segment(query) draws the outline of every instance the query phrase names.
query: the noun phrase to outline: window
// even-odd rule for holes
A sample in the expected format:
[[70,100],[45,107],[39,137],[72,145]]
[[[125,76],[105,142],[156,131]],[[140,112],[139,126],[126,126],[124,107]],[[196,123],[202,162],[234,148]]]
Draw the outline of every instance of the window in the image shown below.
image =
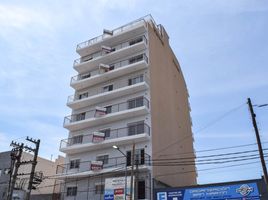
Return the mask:
[[80,113],[76,115],[76,121],[84,120],[86,115],[86,112],[82,113]]
[[91,75],[90,71],[89,73],[83,74],[80,75],[80,79],[85,79],[90,77]]
[[143,82],[143,75],[143,74],[136,77],[132,78],[128,80],[128,84],[129,86],[132,85],[142,82]]
[[105,107],[106,109],[106,114],[112,113],[112,106],[107,106]]
[[107,85],[109,86],[104,86],[103,88],[103,92],[106,92],[114,90],[113,89],[113,85]]
[[76,196],[77,194],[77,187],[67,187],[67,196]]
[[129,43],[130,46],[140,42],[144,39],[142,37],[138,37],[140,38],[137,38],[133,40],[132,39]]
[[70,163],[69,169],[75,169],[79,168],[80,164],[80,159],[75,159],[77,160],[71,160]]
[[97,156],[96,159],[96,161],[102,161],[104,165],[105,164],[108,164],[109,156],[110,155],[100,155],[102,156]]
[[143,97],[139,97],[128,101],[128,109],[130,109],[143,106]]
[[109,70],[111,70],[109,71],[114,70],[115,66],[114,65],[110,65]]
[[84,62],[88,61],[93,59],[94,58],[90,55],[86,56],[85,56],[81,58],[81,61]]
[[[134,160],[134,164],[143,165],[145,162],[145,153],[144,149],[137,149],[135,152]],[[131,151],[127,151],[127,166],[130,166],[131,164]]]
[[105,138],[110,137],[110,135],[111,129],[110,128],[106,129],[104,129],[99,131],[105,134]]
[[145,129],[144,131],[144,122],[142,121],[139,122],[131,123],[127,125],[128,127],[128,133],[129,137],[130,135],[134,135],[144,133]]
[[138,181],[138,199],[145,199],[145,180],[140,180],[142,181]]
[[78,99],[81,99],[89,97],[88,96],[88,92],[84,92],[86,93],[82,93],[78,95]]
[[83,140],[83,135],[78,135],[80,136],[74,136],[72,139],[71,137],[71,142],[72,146],[74,144],[81,144]]
[[102,184],[98,184],[100,185],[95,185],[95,194],[103,194],[104,192],[104,185]]
[[141,61],[142,59],[143,61],[143,55],[142,54],[137,56],[136,56],[129,59],[129,64],[130,64]]

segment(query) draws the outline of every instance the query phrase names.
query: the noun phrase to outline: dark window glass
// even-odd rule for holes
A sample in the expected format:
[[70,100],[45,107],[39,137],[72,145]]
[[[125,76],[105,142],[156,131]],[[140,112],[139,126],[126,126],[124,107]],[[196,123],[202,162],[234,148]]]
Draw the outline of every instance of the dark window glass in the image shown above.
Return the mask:
[[137,56],[136,56],[129,59],[129,64],[130,64],[141,61],[142,59],[143,61],[143,55],[142,54]]
[[84,120],[85,118],[86,113],[85,112],[83,113],[77,114],[76,117],[76,121]]
[[85,79],[90,77],[92,75],[89,73],[85,73],[87,74],[82,74],[80,75],[80,79]]
[[68,187],[67,190],[67,196],[76,196],[77,194],[77,187]]
[[80,164],[80,160],[78,159],[74,160],[71,160],[70,163],[70,167],[68,168],[72,169],[79,168]]
[[104,192],[104,185],[95,185],[95,194],[103,194]]
[[101,156],[97,156],[96,161],[102,161],[104,165],[105,164],[108,164],[109,156],[110,155],[103,155]]
[[138,37],[140,38],[137,38],[133,40],[132,39],[129,43],[130,46],[140,42],[144,39],[142,37]]
[[113,85],[109,85],[104,87],[103,88],[103,92],[106,92],[114,90],[113,89]]
[[110,135],[111,129],[103,129],[105,130],[101,130],[99,131],[105,134],[105,138],[110,137]]
[[81,136],[75,136],[72,138],[71,139],[71,144],[81,144],[83,140],[83,135],[79,135]]
[[133,99],[128,101],[128,109],[130,109],[143,106],[143,97],[139,97],[135,99]]
[[127,166],[130,166],[131,164],[131,151],[128,151],[127,154]]
[[107,106],[105,107],[106,109],[106,114],[112,113],[112,106]]
[[142,181],[138,181],[138,199],[145,199],[145,182],[143,179]]
[[89,97],[88,96],[88,92],[84,92],[86,93],[79,94],[78,99],[81,99]]

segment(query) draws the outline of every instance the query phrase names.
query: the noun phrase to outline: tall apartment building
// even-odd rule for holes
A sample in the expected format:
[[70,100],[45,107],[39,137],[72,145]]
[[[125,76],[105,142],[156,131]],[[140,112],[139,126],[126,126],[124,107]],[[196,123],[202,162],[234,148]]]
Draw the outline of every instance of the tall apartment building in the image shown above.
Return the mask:
[[[65,117],[64,122],[64,127],[69,130],[69,138],[61,141],[60,150],[66,154],[66,164],[57,167],[58,180],[64,180],[62,187],[62,199],[88,199],[92,200],[103,199],[113,199],[113,197],[106,194],[109,181],[116,182],[125,177],[128,183],[132,171],[134,174],[134,187],[135,199],[152,199],[152,190],[160,185],[179,186],[196,184],[196,173],[195,166],[171,166],[162,160],[168,158],[172,159],[179,156],[184,157],[183,153],[188,152],[187,157],[194,157],[190,113],[187,88],[178,62],[169,44],[169,37],[162,25],[156,25],[152,17],[149,15],[113,30],[104,30],[102,35],[77,45],[77,52],[81,58],[74,61],[74,69],[78,72],[77,76],[72,77],[70,85],[75,91],[74,95],[69,97],[67,104],[72,110],[72,115]],[[114,191],[119,196],[130,188],[129,183],[125,187]],[[133,157],[132,150],[135,146],[135,152]],[[112,148],[115,144],[118,148]],[[132,164],[136,166],[132,169]]]

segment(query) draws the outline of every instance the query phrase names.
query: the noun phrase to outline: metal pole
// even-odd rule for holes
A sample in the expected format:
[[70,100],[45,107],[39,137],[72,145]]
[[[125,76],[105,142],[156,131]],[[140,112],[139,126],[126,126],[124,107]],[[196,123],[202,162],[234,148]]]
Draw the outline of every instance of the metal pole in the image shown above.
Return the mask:
[[133,145],[131,157],[131,181],[130,185],[131,183],[130,190],[130,200],[133,200],[132,196],[133,198],[133,183],[134,169],[134,162],[135,148],[135,142]]
[[248,103],[251,115],[252,121],[254,128],[256,136],[258,147],[260,157],[263,170],[265,182],[266,182],[266,186],[268,187],[268,178],[266,165],[263,153],[262,145],[261,142],[258,129],[256,121],[256,114],[254,112],[253,107],[251,101],[250,97],[249,99],[248,97]]
[[125,164],[125,200],[127,200],[127,157],[125,156],[126,163]]

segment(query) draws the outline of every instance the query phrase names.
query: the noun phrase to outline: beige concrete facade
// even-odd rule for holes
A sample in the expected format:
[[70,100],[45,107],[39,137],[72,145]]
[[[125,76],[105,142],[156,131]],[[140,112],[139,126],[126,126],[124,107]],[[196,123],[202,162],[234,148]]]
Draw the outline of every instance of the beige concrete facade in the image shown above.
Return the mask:
[[[42,172],[44,177],[52,177],[50,178],[45,178],[36,190],[32,190],[31,194],[33,195],[44,194],[53,194],[54,192],[54,187],[55,179],[53,179],[53,176],[55,176],[57,165],[65,163],[64,162],[64,157],[60,156],[54,161],[49,160],[39,157],[38,157],[35,171],[38,172]],[[17,184],[22,184],[22,185],[25,190],[28,185],[29,175],[25,176],[20,176],[18,180],[17,179]],[[31,165],[27,165],[21,165],[18,173],[30,173],[31,169]],[[22,161],[28,161],[33,159],[33,155],[29,153],[23,153],[22,157]]]
[[[150,84],[151,106],[152,136],[152,158],[157,164],[157,159],[169,159],[185,157],[195,157],[193,146],[193,140],[191,126],[190,109],[188,101],[188,93],[184,78],[177,60],[169,44],[169,39],[167,33],[161,25],[160,28],[161,32],[159,34],[159,28],[157,29],[150,25],[148,26],[149,44],[150,70]],[[153,167],[153,176],[155,179],[171,186],[177,186],[196,185],[196,173],[195,166],[156,166],[156,163]],[[194,171],[191,173],[187,173],[190,171]],[[188,152],[194,152],[189,154]]]

